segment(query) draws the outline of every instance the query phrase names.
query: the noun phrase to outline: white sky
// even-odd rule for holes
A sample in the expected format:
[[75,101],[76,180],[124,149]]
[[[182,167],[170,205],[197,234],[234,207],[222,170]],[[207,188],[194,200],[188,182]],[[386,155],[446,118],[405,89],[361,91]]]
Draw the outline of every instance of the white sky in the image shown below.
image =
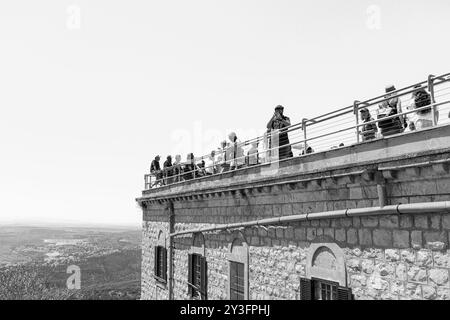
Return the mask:
[[[242,141],[264,130],[276,104],[282,104],[293,122],[351,104],[354,99],[365,99],[382,93],[386,84],[393,83],[399,87],[425,79],[429,73],[440,74],[450,71],[450,47],[446,40],[450,29],[450,2],[446,0],[380,0],[310,1],[188,0],[167,1],[33,0],[0,1],[0,221],[38,221],[42,223],[75,221],[110,224],[140,224],[142,216],[134,201],[143,188],[143,177],[156,153],[162,155],[180,153],[184,160],[187,153],[206,154],[233,129]],[[81,9],[80,29],[72,23],[73,11],[67,11],[70,4]],[[376,13],[370,7],[380,9],[379,24]]]

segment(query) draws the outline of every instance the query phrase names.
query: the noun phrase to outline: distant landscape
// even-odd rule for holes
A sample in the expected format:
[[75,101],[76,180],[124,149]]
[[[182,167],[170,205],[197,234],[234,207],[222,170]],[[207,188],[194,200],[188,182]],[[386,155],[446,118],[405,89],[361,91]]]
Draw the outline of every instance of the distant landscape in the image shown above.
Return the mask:
[[[0,226],[0,299],[121,299],[140,299],[140,287],[141,233],[139,229],[62,227]],[[81,284],[80,289],[68,289],[66,284],[67,280],[72,274],[67,272],[69,266],[76,266],[80,268]]]

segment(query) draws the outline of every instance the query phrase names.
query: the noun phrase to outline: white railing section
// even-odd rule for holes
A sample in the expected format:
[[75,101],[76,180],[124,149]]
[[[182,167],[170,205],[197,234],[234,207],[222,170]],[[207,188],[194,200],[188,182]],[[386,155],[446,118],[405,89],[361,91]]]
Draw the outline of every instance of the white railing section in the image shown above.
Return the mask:
[[[273,164],[291,158],[287,153],[291,150],[293,157],[301,157],[313,152],[319,152],[361,143],[363,139],[363,127],[373,124],[378,128],[372,139],[379,139],[396,134],[404,134],[422,129],[413,127],[410,123],[416,120],[420,111],[431,109],[430,117],[433,126],[441,125],[450,123],[450,72],[437,77],[430,75],[427,80],[365,101],[355,101],[353,105],[330,112],[311,119],[304,119],[300,122],[279,130],[275,130],[258,137],[232,145],[227,148],[216,151],[214,158],[209,155],[194,158],[192,162],[175,163],[172,167],[164,168],[157,172],[153,172],[144,176],[145,190],[153,188],[177,184],[187,180],[197,180],[231,171],[239,171],[251,167]],[[398,98],[400,102],[396,114],[378,118],[379,104],[394,98]],[[414,107],[412,94],[418,90],[417,86],[427,90],[431,97],[431,104],[418,108]],[[380,121],[402,119],[402,123],[408,125],[400,129],[388,127],[384,134],[381,133]],[[359,111],[363,108],[367,108],[374,120],[362,123]],[[287,134],[289,139],[289,144],[278,145],[279,136]]]

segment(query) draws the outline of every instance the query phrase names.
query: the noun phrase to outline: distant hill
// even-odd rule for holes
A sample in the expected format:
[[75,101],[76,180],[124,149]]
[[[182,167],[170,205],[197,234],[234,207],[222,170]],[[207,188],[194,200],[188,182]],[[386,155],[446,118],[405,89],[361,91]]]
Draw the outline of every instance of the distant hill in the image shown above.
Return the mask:
[[[0,227],[0,283],[5,284],[0,287],[0,299],[139,299],[140,293],[140,263],[141,259],[140,240],[141,236],[139,230],[84,228],[68,228],[14,227]],[[68,265],[77,265],[81,271],[81,290],[67,290],[66,282],[70,274],[66,273]]]

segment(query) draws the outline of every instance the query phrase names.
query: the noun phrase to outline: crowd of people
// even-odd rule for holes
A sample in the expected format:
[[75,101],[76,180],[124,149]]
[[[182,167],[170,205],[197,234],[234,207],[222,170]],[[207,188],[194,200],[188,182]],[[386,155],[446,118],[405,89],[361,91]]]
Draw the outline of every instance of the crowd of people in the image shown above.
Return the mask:
[[[364,105],[359,111],[363,126],[361,128],[362,141],[372,140],[379,137],[383,137],[408,131],[413,131],[433,126],[433,114],[431,107],[419,110],[413,113],[403,115],[401,101],[393,92],[397,90],[394,85],[386,86],[385,92],[386,92],[385,100],[378,105],[377,114],[377,118],[378,122],[375,123],[370,111]],[[416,85],[411,97],[411,103],[407,108],[408,110],[419,109],[432,104],[431,95],[420,85]],[[439,118],[439,112],[435,110],[434,115],[436,124]],[[397,117],[394,116],[397,114],[402,114]]]
[[[278,105],[275,109],[274,114],[267,124],[267,133],[264,140],[252,140],[248,142],[250,149],[244,153],[243,145],[233,131],[228,136],[228,141],[222,141],[218,150],[214,150],[207,156],[196,160],[193,153],[188,154],[185,162],[181,162],[181,155],[176,155],[173,163],[170,154],[165,160],[161,169],[159,155],[155,157],[151,164],[150,172],[155,178],[150,187],[170,184],[178,182],[239,169],[248,166],[252,166],[269,161],[263,157],[274,158],[274,154],[278,161],[293,157],[292,146],[289,141],[288,129],[291,125],[290,118],[284,115],[284,106]],[[362,122],[359,131],[362,141],[366,141],[407,131],[412,131],[433,126],[433,113],[429,107],[406,115],[402,114],[401,101],[396,94],[396,86],[390,85],[385,88],[386,95],[376,111],[377,122],[372,116],[367,104],[358,108]],[[431,95],[419,85],[414,88],[411,98],[412,103],[407,109],[416,109],[431,105]],[[300,155],[314,152],[311,146],[303,142]],[[262,142],[264,146],[262,155],[258,150],[258,146]],[[437,109],[434,113],[436,123],[439,116]],[[344,143],[340,143],[338,147],[343,147]],[[396,113],[400,116],[395,117]]]

